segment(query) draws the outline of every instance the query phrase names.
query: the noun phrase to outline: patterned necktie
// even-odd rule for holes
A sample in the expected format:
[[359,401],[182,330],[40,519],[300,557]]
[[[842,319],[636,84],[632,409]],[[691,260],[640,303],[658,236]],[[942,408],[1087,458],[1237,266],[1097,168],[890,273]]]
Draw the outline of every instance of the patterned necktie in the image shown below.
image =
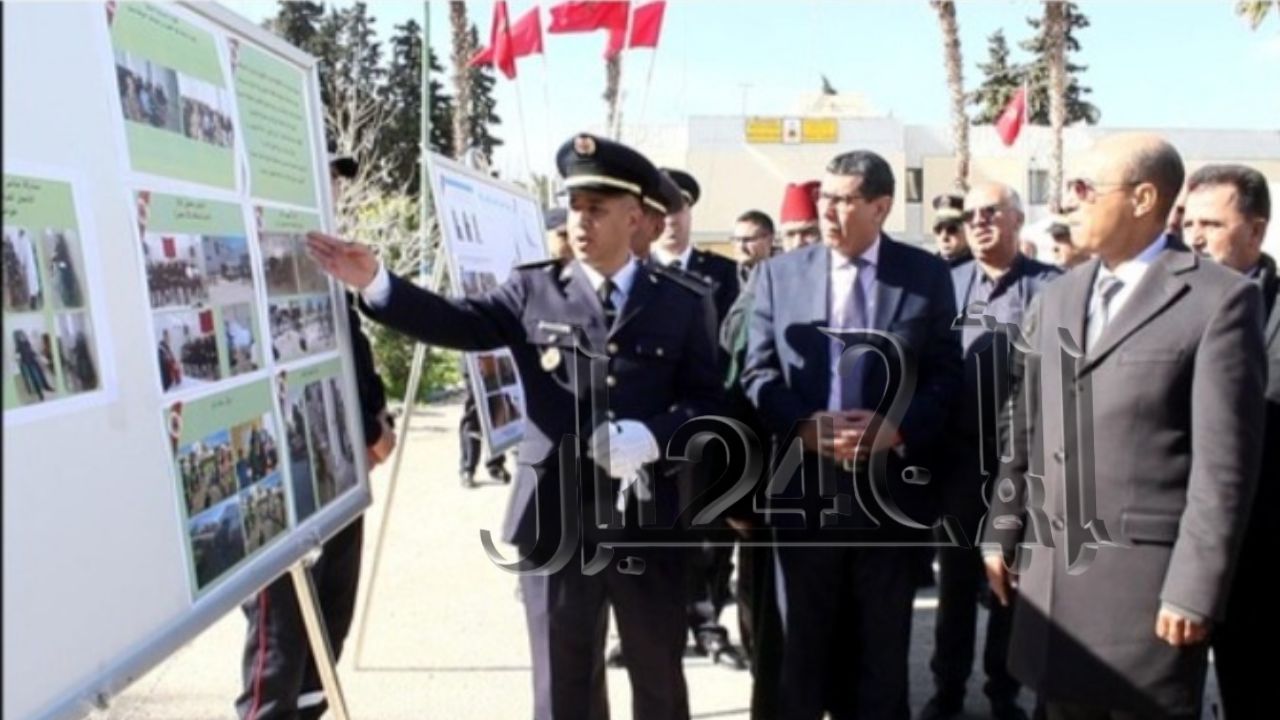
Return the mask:
[[1087,321],[1087,335],[1085,351],[1089,351],[1095,347],[1103,331],[1113,315],[1110,305],[1116,295],[1122,288],[1124,284],[1119,278],[1109,275],[1100,275],[1096,282],[1090,304],[1090,309]]
[[[867,262],[860,257],[852,261],[856,269],[849,294],[837,320],[839,329],[847,331],[858,331],[867,329],[869,325],[867,314],[867,299],[862,274],[868,266]],[[841,409],[859,409],[866,408],[864,393],[868,369],[871,359],[871,354],[863,353],[853,361],[850,367],[841,362],[839,366],[841,385]],[[847,349],[847,344],[840,351]]]
[[599,299],[604,312],[605,326],[611,329],[617,317],[617,310],[613,301],[613,294],[617,286],[611,279],[606,278],[597,290]]

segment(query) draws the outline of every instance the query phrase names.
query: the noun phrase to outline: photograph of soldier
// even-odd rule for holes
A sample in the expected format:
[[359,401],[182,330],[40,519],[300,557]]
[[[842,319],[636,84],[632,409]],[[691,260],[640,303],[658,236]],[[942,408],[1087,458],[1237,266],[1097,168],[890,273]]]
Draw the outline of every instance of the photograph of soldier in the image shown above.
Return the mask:
[[325,409],[322,384],[317,382],[307,385],[304,391],[304,413],[315,479],[319,506],[324,506],[337,494],[338,471],[334,448]]
[[224,428],[199,440],[180,447],[175,460],[179,479],[182,485],[188,516],[192,517],[235,495],[237,491],[236,460],[230,432]]
[[333,317],[331,300],[323,294],[284,301],[272,302],[269,307],[273,354],[276,361],[287,361],[310,354],[333,349],[335,345],[335,325]]
[[46,354],[45,349],[51,346],[49,335],[45,330],[44,318],[40,316],[9,316],[5,317],[5,353],[12,374],[17,376],[15,382],[19,404],[32,405],[62,396],[56,389],[56,380],[51,354]]
[[178,102],[179,93],[178,74],[173,70],[134,56],[118,49],[115,53],[118,89],[123,116],[126,120],[177,133],[182,131],[179,123]]
[[234,139],[234,129],[230,114],[229,94],[225,90],[202,80],[179,74],[177,80],[178,91],[181,97],[182,132],[189,139],[228,148],[232,146]]
[[201,238],[199,235],[146,233],[143,239],[143,253],[151,304],[152,308],[200,306],[209,300]]
[[36,249],[30,234],[25,228],[15,227],[5,227],[3,233],[3,276],[5,309],[12,311],[35,311],[42,309],[43,286],[40,276]]
[[251,554],[288,528],[282,474],[275,472],[261,482],[240,493],[241,512],[243,519],[246,551]]
[[208,235],[202,237],[202,243],[207,294],[212,303],[218,305],[252,302],[254,298],[254,291],[247,239],[243,236],[218,236]]
[[230,365],[230,374],[233,376],[259,369],[260,361],[256,339],[254,333],[256,326],[252,304],[246,303],[222,308],[223,327]]
[[86,312],[59,314],[55,316],[55,324],[57,329],[59,357],[62,368],[64,384],[69,394],[92,390],[98,387],[98,379],[97,363],[93,352],[92,331]]
[[211,310],[160,312],[154,315],[158,361],[162,385],[165,391],[186,389],[221,379],[216,336],[212,309]]
[[241,504],[233,497],[192,518],[188,523],[197,587],[203,589],[237,563],[245,556],[245,541],[241,518]]
[[298,268],[303,261],[299,257],[299,249],[294,235],[275,233],[261,233],[260,238],[265,277],[268,296],[294,295],[299,293]]
[[232,450],[235,461],[235,472],[238,490],[243,490],[261,481],[279,470],[280,461],[278,447],[272,432],[270,415],[264,415],[260,418],[231,427]]
[[84,307],[84,285],[81,274],[83,265],[78,240],[74,231],[50,228],[45,230],[43,254],[48,263],[48,276],[52,289],[51,300],[55,309],[78,309]]

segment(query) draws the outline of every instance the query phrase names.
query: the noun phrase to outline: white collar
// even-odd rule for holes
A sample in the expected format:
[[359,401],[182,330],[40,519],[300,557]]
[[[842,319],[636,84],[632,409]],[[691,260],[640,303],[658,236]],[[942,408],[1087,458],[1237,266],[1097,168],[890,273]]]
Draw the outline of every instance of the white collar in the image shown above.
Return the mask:
[[[880,247],[880,238],[878,235],[876,239],[859,257],[868,265],[875,268],[878,264],[878,258]],[[853,264],[853,260],[840,253],[835,248],[829,249],[833,269],[851,266]]]
[[[629,255],[626,264],[610,278],[613,282],[617,290],[625,296],[630,294],[630,290],[635,280],[638,264],[634,256]],[[587,264],[579,262],[579,266],[584,272],[593,290],[598,291],[605,280],[605,276]]]
[[689,262],[694,248],[691,241],[679,256],[670,253],[661,248],[654,246],[651,253],[656,256],[660,263],[664,265],[670,265],[673,261],[679,260],[681,269],[689,270]]

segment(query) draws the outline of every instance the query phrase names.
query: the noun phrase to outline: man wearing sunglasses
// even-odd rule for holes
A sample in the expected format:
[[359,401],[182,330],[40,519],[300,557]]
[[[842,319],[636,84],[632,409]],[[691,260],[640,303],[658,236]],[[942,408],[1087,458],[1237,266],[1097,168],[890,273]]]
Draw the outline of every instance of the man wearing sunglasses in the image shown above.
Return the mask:
[[940,464],[943,513],[957,518],[965,535],[961,546],[949,545],[946,530],[935,527],[939,567],[938,612],[935,627],[935,647],[930,666],[934,674],[935,693],[919,717],[926,720],[957,717],[962,711],[966,685],[973,665],[978,604],[981,596],[989,610],[983,660],[987,680],[984,689],[996,720],[1023,720],[1027,717],[1017,703],[1020,686],[1005,667],[1010,615],[1008,608],[987,601],[981,555],[974,544],[987,503],[984,498],[984,469],[998,466],[997,411],[1009,397],[1009,338],[998,326],[988,328],[981,320],[1019,324],[1031,303],[1044,286],[1062,273],[1019,252],[1019,238],[1025,220],[1020,198],[1012,188],[993,182],[973,187],[963,201],[962,212],[973,260],[951,269],[957,307],[964,322],[959,331],[965,364],[964,385],[950,420],[945,459]]
[[1209,632],[1223,616],[1255,489],[1263,446],[1265,368],[1261,293],[1253,282],[1228,268],[1203,260],[1166,235],[1166,221],[1184,180],[1183,160],[1170,144],[1150,134],[1120,134],[1101,139],[1079,160],[1079,177],[1069,183],[1069,213],[1079,245],[1096,256],[1045,287],[1027,326],[1028,345],[1039,356],[1039,381],[1023,382],[1010,418],[1009,458],[1000,466],[984,531],[986,570],[993,591],[1003,605],[1014,599],[1010,566],[1019,568],[1008,661],[1012,674],[1039,694],[1049,718],[1199,718],[1207,668]]
[[1266,664],[1249,659],[1272,652],[1280,641],[1270,617],[1269,593],[1263,588],[1277,555],[1277,539],[1270,524],[1277,515],[1277,491],[1274,481],[1280,470],[1280,313],[1277,309],[1280,285],[1275,261],[1261,250],[1272,210],[1266,177],[1252,168],[1239,165],[1208,165],[1199,170],[1188,179],[1183,227],[1185,241],[1199,253],[1252,279],[1262,289],[1267,318],[1265,327],[1266,355],[1270,368],[1267,387],[1266,441],[1258,487],[1223,623],[1216,628],[1211,639],[1223,710],[1227,718],[1247,717],[1254,709],[1267,706],[1271,680]]

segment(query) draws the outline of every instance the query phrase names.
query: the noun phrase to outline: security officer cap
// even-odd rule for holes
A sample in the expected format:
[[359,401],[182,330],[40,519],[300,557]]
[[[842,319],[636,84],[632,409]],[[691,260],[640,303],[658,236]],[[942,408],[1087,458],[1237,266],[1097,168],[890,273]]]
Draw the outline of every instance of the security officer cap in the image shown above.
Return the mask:
[[935,211],[934,230],[945,225],[960,224],[963,216],[963,210],[964,198],[955,194],[941,194],[934,198],[932,204]]
[[631,194],[641,201],[655,195],[654,189],[658,183],[658,171],[646,157],[628,146],[589,134],[581,133],[567,140],[557,152],[556,159],[558,169],[567,190],[579,189]]
[[645,197],[645,205],[665,215],[677,213],[686,206],[686,200],[680,188],[666,171],[658,170],[657,175],[658,182],[653,193],[653,197]]
[[690,207],[695,206],[700,197],[700,187],[694,177],[688,173],[680,170],[664,168],[663,171],[671,177],[679,188],[684,196],[687,203]]

